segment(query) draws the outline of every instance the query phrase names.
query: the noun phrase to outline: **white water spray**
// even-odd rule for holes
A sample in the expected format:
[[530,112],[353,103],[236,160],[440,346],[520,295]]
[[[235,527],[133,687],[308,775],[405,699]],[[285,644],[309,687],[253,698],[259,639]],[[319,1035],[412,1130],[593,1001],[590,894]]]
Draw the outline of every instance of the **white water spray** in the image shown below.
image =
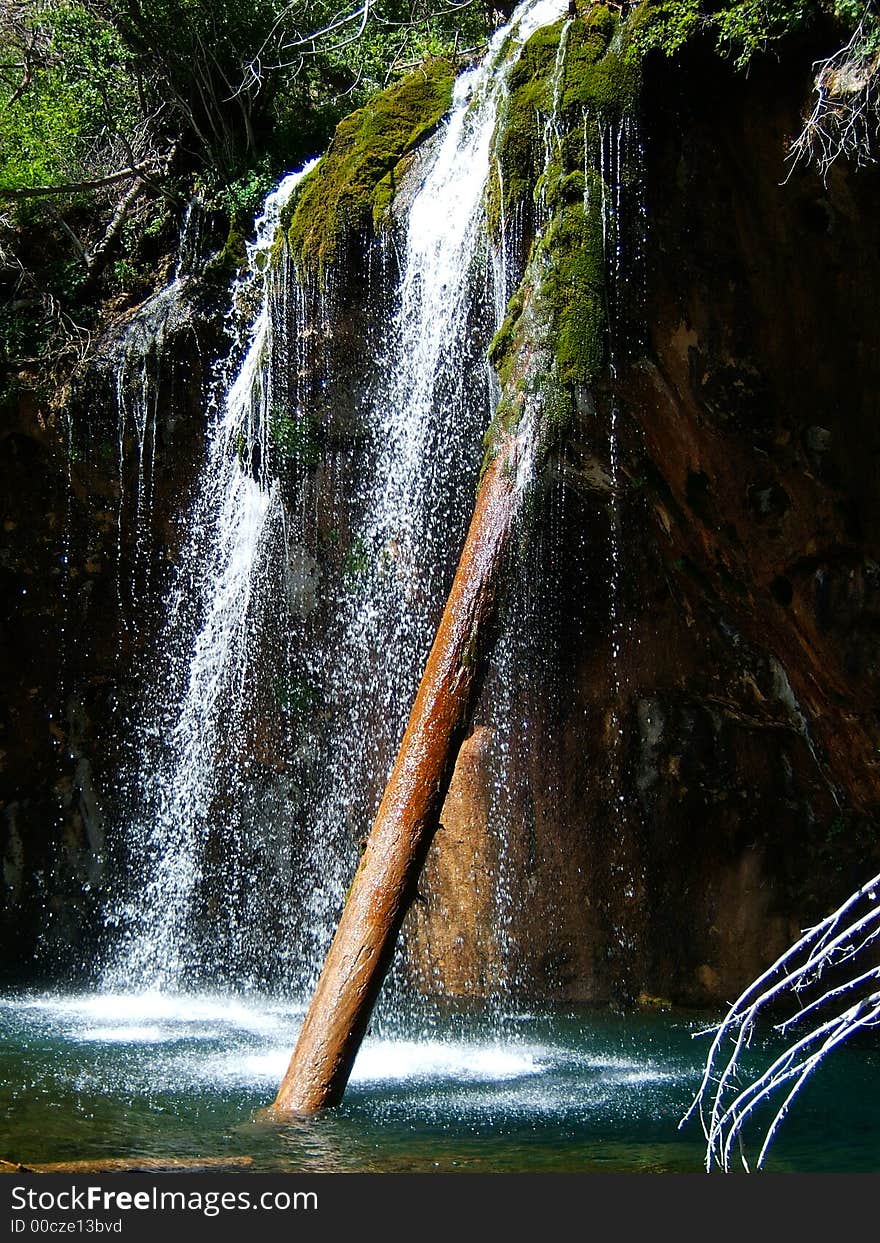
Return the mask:
[[482,439],[497,400],[497,383],[485,360],[487,347],[503,316],[510,275],[486,247],[484,202],[491,161],[493,136],[509,73],[532,32],[563,15],[561,0],[521,4],[508,26],[496,32],[484,62],[457,79],[451,113],[436,142],[432,162],[409,209],[402,241],[399,292],[382,362],[383,375],[366,415],[376,464],[360,495],[361,517],[351,538],[358,565],[338,603],[339,621],[327,649],[339,653],[329,676],[328,698],[346,707],[327,747],[327,786],[314,836],[312,871],[321,881],[308,893],[311,974],[301,984],[310,989],[322,960],[357,856],[354,836],[367,831],[392,764],[454,568],[454,560],[471,514]]
[[[263,615],[279,586],[270,551],[283,519],[277,490],[254,478],[249,468],[257,446],[265,446],[270,398],[267,358],[271,350],[271,277],[263,273],[265,257],[274,239],[280,211],[311,166],[286,178],[267,199],[248,253],[247,271],[234,290],[233,305],[256,300],[256,311],[247,327],[234,332],[227,370],[231,375],[212,413],[205,459],[197,484],[175,580],[166,603],[158,676],[145,695],[144,720],[139,724],[135,774],[130,791],[129,851],[138,861],[137,889],[112,915],[123,927],[123,946],[105,973],[105,983],[118,987],[135,980],[150,987],[178,987],[192,974],[210,976],[216,964],[205,961],[205,946],[193,927],[196,906],[205,903],[206,855],[233,816],[231,807],[239,780],[238,765],[252,726],[252,709],[260,684],[253,667]],[[227,895],[220,894],[221,918],[227,921],[232,913]]]

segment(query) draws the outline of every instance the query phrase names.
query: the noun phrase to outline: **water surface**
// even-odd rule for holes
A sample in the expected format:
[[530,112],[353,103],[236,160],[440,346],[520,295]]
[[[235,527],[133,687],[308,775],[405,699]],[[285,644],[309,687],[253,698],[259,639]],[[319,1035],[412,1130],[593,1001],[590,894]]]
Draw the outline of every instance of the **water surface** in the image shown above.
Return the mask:
[[[693,1036],[707,1025],[705,1017],[673,1012],[617,1016],[602,1012],[513,1015],[493,1023],[472,1014],[448,1014],[419,1037],[372,1034],[362,1047],[344,1105],[318,1118],[282,1127],[260,1124],[255,1115],[272,1097],[285,1068],[304,1009],[300,1004],[252,997],[88,994],[24,994],[0,1000],[0,1157],[29,1163],[116,1158],[251,1157],[253,1169],[325,1172],[386,1171],[590,1171],[693,1172],[702,1168],[703,1146],[698,1125],[677,1128],[699,1078],[706,1039]],[[868,1045],[843,1048],[803,1093],[784,1126],[767,1168],[798,1171],[877,1171],[880,1166],[876,1103],[880,1050]]]

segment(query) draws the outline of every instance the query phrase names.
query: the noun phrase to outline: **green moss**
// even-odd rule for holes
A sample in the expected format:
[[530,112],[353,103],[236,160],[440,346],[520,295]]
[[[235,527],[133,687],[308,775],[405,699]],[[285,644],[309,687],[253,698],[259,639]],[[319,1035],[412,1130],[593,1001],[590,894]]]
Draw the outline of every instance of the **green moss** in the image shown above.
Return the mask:
[[[561,84],[554,82],[562,23],[539,31],[524,45],[520,59],[510,74],[508,96],[500,118],[495,146],[496,164],[486,200],[490,235],[499,238],[502,218],[511,219],[520,206],[541,196],[552,211],[562,202],[572,202],[577,194],[577,181],[571,178],[583,177],[585,124],[590,138],[596,141],[599,124],[622,119],[636,106],[641,86],[640,57],[633,52],[630,21],[623,21],[606,6],[598,6],[568,28]],[[559,106],[556,122],[562,131],[562,139],[548,161],[544,137],[558,92]]]
[[586,177],[584,171],[577,170],[560,179],[559,188],[559,195],[561,200],[567,204],[584,200],[586,185]]
[[595,83],[609,46],[609,40],[605,33],[582,24],[575,27],[570,38],[566,57],[565,78],[562,96],[562,113],[569,113],[574,108],[582,107],[594,102]]
[[400,167],[405,161],[400,161],[391,172],[387,173],[377,185],[373,194],[372,217],[374,230],[378,231],[390,208],[399,183]]
[[522,400],[514,396],[503,398],[499,403],[492,420],[483,438],[483,444],[488,458],[484,461],[484,470],[486,464],[494,455],[501,440],[506,433],[513,430],[517,425],[521,416],[522,408]]
[[537,92],[530,86],[525,86],[518,91],[511,93],[507,100],[499,123],[500,137],[496,150],[497,168],[495,175],[498,192],[498,200],[494,211],[489,211],[489,223],[493,236],[499,236],[502,219],[513,215],[518,205],[531,195],[543,156],[537,109]]
[[232,227],[229,232],[225,243],[220,253],[220,261],[235,266],[242,266],[246,261],[246,246],[244,237],[241,231]]
[[567,49],[562,104],[563,115],[572,119],[588,109],[591,116],[621,116],[630,111],[637,100],[640,88],[640,59],[631,52],[631,27],[629,23],[618,25],[617,19],[604,6],[593,11],[592,20],[574,24],[572,28]]
[[[557,60],[555,48],[548,46],[548,35],[558,42],[559,28],[541,32],[540,53],[531,51],[531,40],[523,51],[529,69],[520,69],[503,125],[514,125],[514,133],[503,132],[498,145],[500,172],[508,212],[526,186],[542,197],[552,217],[537,245],[543,258],[537,294],[556,360],[558,381],[563,386],[595,384],[606,363],[605,259],[602,251],[600,203],[603,197],[602,173],[595,165],[599,148],[599,125],[619,124],[637,108],[641,84],[639,57],[632,55],[630,21],[622,21],[607,6],[599,5],[569,27],[556,123],[562,135],[549,161],[542,142],[539,168],[532,149],[532,166],[528,167],[528,137],[544,126],[542,110],[552,106],[552,79]],[[505,373],[499,344],[492,355],[504,384]],[[625,181],[635,173],[624,166],[620,171]],[[592,153],[593,167],[585,168],[585,153]],[[499,337],[510,338],[510,330],[503,329]]]
[[562,27],[561,23],[536,32],[525,44],[508,78],[508,94],[499,120],[496,143],[496,169],[494,173],[495,198],[489,198],[488,220],[491,234],[498,238],[502,217],[511,215],[519,204],[531,195],[544,161],[542,134],[543,120],[552,110],[553,100],[552,79]]
[[[541,231],[533,241],[524,283],[509,304],[505,320],[490,346],[489,357],[501,384],[502,398],[485,438],[484,470],[528,411],[537,418],[539,462],[572,431],[578,391],[601,381],[608,363],[608,322],[602,208],[617,193],[603,183],[600,133],[621,125],[636,110],[641,88],[640,57],[632,51],[630,22],[602,4],[569,27],[561,83],[556,76],[561,25],[540,32],[529,41],[509,79],[509,96],[501,116],[495,142],[496,164],[487,189],[487,213],[491,235],[500,237],[501,222],[533,202],[541,203]],[[625,184],[635,179],[637,170],[627,164],[628,152],[621,150],[622,162],[614,168]]]
[[225,282],[229,280],[236,271],[243,267],[247,260],[245,239],[240,229],[233,224],[230,228],[225,243],[218,253],[209,261],[205,268],[205,275],[208,279]]
[[393,198],[402,161],[437,124],[450,106],[454,70],[445,60],[433,59],[341,122],[326,155],[305,181],[289,216],[288,239],[295,262],[320,273],[338,257],[348,237],[376,225]]
[[308,414],[289,414],[277,406],[271,412],[269,426],[270,437],[275,448],[282,459],[295,462],[310,469],[318,465],[320,458],[320,424]]
[[372,216],[373,230],[378,233],[388,219],[390,210],[405,173],[410,166],[414,157],[410,150],[381,180],[376,186],[373,196]]
[[508,371],[512,358],[516,330],[523,307],[523,295],[521,291],[517,291],[510,300],[504,321],[490,344],[488,356],[498,375],[503,388],[510,379]]
[[551,323],[560,380],[565,384],[591,385],[599,378],[606,359],[606,324],[604,274],[599,208],[594,199],[594,206],[588,212],[582,202],[566,205],[555,218],[542,243],[548,258],[547,268],[541,283],[541,295],[547,319]]
[[602,36],[607,46],[617,29],[618,17],[607,4],[593,6],[585,16],[582,28],[587,30],[591,34],[597,34]]
[[548,78],[555,65],[558,47],[564,23],[560,21],[554,25],[544,27],[535,32],[523,47],[517,62],[508,75],[508,89],[512,95],[523,88]]
[[574,406],[570,392],[560,381],[558,370],[554,369],[547,377],[543,390],[543,411],[545,448],[551,443],[557,443],[565,438],[571,427],[574,414]]
[[493,162],[490,168],[485,194],[485,205],[487,228],[490,237],[497,240],[501,237],[502,229],[501,225],[502,217],[502,190],[497,162]]

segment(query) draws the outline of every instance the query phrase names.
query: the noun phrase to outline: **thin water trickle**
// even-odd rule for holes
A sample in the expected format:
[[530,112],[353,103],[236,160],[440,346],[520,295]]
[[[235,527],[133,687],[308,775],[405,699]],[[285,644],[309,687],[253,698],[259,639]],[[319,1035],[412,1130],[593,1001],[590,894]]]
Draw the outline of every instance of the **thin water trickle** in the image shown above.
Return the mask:
[[[633,359],[644,336],[644,325],[640,322],[644,311],[644,197],[641,141],[637,121],[628,114],[613,122],[598,121],[598,166],[608,324],[609,372],[616,379]],[[608,570],[610,683],[609,809],[613,843],[609,869],[618,887],[624,915],[619,918],[613,932],[618,949],[625,957],[635,949],[634,934],[629,925],[643,880],[643,865],[624,841],[621,827],[629,811],[623,767],[625,749],[624,684],[623,672],[627,646],[633,641],[627,627],[623,598],[625,566],[623,560],[622,506],[626,482],[621,463],[620,410],[616,395],[612,394],[609,412],[608,451],[610,495],[609,504]],[[585,150],[585,166],[590,164],[590,151]]]
[[545,116],[542,131],[542,139],[544,150],[544,167],[540,182],[540,198],[538,216],[538,229],[545,228],[549,216],[548,199],[548,183],[553,162],[559,158],[563,139],[563,135],[560,126],[560,109],[564,90],[566,54],[573,18],[567,17],[562,26],[551,81],[552,102],[550,111]]
[[69,636],[71,609],[71,601],[74,499],[74,461],[75,453],[73,416],[68,406],[65,412],[65,441],[66,459],[64,513],[59,561],[59,575],[61,598],[58,648],[60,655],[57,703],[63,704],[67,695],[69,671]]
[[[152,590],[152,549],[155,537],[152,521],[156,466],[159,404],[164,382],[163,366],[167,342],[173,332],[187,322],[187,289],[203,258],[203,206],[197,198],[187,204],[181,222],[176,259],[171,280],[134,310],[114,339],[106,343],[105,358],[112,374],[112,393],[116,409],[116,447],[118,475],[116,570],[117,599],[122,627],[136,629]],[[133,441],[135,459],[133,487],[128,488],[129,452]],[[131,543],[130,564],[124,562],[124,547]]]

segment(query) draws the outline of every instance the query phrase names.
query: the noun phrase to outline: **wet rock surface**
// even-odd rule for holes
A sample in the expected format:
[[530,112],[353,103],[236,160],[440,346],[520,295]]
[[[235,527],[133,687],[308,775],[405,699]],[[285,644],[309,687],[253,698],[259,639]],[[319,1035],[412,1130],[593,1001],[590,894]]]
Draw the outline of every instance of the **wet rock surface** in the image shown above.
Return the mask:
[[[213,290],[191,281],[184,295],[169,306],[158,329],[148,302],[109,319],[106,334],[62,391],[49,398],[39,376],[24,377],[16,395],[6,398],[0,441],[3,517],[0,553],[3,607],[0,655],[2,694],[0,733],[0,850],[3,860],[2,936],[7,949],[0,959],[0,975],[13,979],[83,970],[100,916],[108,851],[107,824],[117,812],[122,722],[132,705],[134,674],[148,657],[156,623],[155,609],[174,567],[180,519],[202,444],[208,361],[217,350],[223,323]],[[119,349],[139,342],[121,402],[118,387],[124,368],[113,364]]]
[[[528,695],[532,726],[524,735],[510,841],[512,892],[495,907],[513,947],[515,986],[524,995],[627,1003],[651,996],[697,1006],[728,1000],[782,951],[795,934],[876,871],[878,784],[877,468],[878,450],[877,171],[834,167],[827,183],[800,169],[786,182],[785,149],[797,126],[805,79],[773,65],[739,78],[696,54],[686,73],[661,63],[647,66],[643,112],[648,232],[645,317],[648,347],[609,385],[579,400],[581,415],[562,465],[563,486],[554,516],[558,569],[546,600],[542,625],[553,654],[552,675]],[[465,992],[486,975],[494,939],[453,918],[462,824],[490,873],[498,847],[485,845],[481,816],[490,784],[464,752],[430,866],[429,903],[416,914],[435,978]],[[620,483],[615,499],[609,491],[612,406],[616,406]],[[481,712],[492,714],[490,678]]]

